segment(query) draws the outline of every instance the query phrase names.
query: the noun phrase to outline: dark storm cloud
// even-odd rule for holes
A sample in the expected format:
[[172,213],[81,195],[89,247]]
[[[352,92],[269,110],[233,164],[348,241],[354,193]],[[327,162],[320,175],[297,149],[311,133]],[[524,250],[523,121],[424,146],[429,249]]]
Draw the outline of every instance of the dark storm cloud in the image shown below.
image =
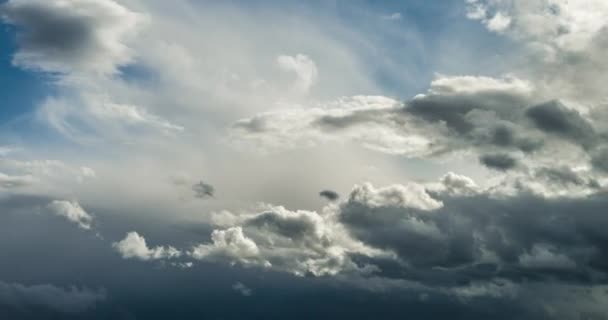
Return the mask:
[[29,50],[37,52],[41,54],[62,55],[66,58],[78,59],[89,51],[94,41],[94,26],[93,22],[90,18],[76,15],[66,10],[62,11],[56,10],[51,6],[33,2],[28,3],[26,2],[16,7],[5,3],[0,9],[0,13],[10,22],[20,26],[24,26],[25,30],[19,37],[19,43],[25,50]]
[[103,289],[97,290],[90,290],[86,288],[81,289],[76,287],[66,288],[62,288],[47,284],[27,286],[21,284],[0,282],[0,304],[8,305],[17,308],[44,308],[65,313],[80,313],[92,308],[98,303],[106,299],[106,293]]
[[320,192],[319,195],[320,196],[330,201],[334,201],[338,199],[339,198],[339,194],[337,192],[330,190],[324,190]]
[[195,195],[196,198],[205,199],[214,197],[215,192],[215,188],[211,185],[202,181],[198,183],[197,183],[192,186],[192,190],[194,191]]
[[543,141],[538,138],[525,137],[521,137],[512,126],[508,126],[503,124],[500,124],[493,128],[485,140],[483,137],[477,137],[477,140],[488,143],[487,144],[505,148],[513,148],[518,149],[524,152],[530,152],[539,149],[543,146]]
[[552,101],[528,108],[526,114],[540,130],[570,139],[586,147],[592,147],[595,143],[596,133],[592,125],[577,112],[566,108],[563,104],[558,101]]
[[507,154],[501,153],[495,154],[487,154],[480,156],[479,160],[483,164],[488,167],[492,169],[501,170],[506,170],[513,169],[517,164],[517,160],[511,156]]
[[130,61],[130,54],[121,41],[124,34],[130,32],[137,20],[137,16],[118,4],[110,0],[70,1],[65,2],[53,0],[43,1],[36,0],[30,1],[19,1],[11,0],[0,5],[0,16],[5,23],[11,24],[17,27],[17,35],[18,49],[14,56],[13,63],[22,67],[44,71],[65,73],[77,70],[95,71],[103,73],[113,72],[116,65]]
[[608,172],[608,147],[602,147],[597,150],[595,150],[592,154],[592,159],[591,161],[594,168],[600,171],[604,172]]
[[[409,102],[405,112],[410,113],[427,121],[434,122],[444,122],[447,127],[460,134],[464,134],[469,132],[474,129],[476,125],[467,115],[476,110],[490,110],[499,113],[500,117],[504,119],[509,119],[516,115],[518,109],[525,107],[526,101],[518,95],[504,92],[494,92],[490,91],[485,93],[453,95],[431,95],[414,99]],[[508,109],[511,115],[504,112]]]
[[564,186],[572,185],[579,186],[587,184],[587,185],[594,186],[598,183],[593,179],[587,179],[583,177],[579,174],[568,167],[561,167],[555,168],[549,167],[545,167],[537,170],[534,176],[540,179],[545,179],[552,183],[558,184]]
[[527,280],[543,283],[551,278],[584,284],[603,284],[608,278],[608,240],[602,229],[608,222],[602,208],[607,204],[605,194],[599,193],[590,197],[574,199],[568,198],[547,199],[520,191],[518,196],[506,197],[495,197],[489,193],[470,196],[450,196],[439,193],[433,195],[443,202],[443,207],[432,210],[423,210],[405,206],[370,204],[351,198],[341,206],[339,218],[356,238],[375,247],[394,251],[405,263],[400,271],[395,272],[399,277],[421,282],[431,286],[453,286],[457,284],[501,278],[516,282]]

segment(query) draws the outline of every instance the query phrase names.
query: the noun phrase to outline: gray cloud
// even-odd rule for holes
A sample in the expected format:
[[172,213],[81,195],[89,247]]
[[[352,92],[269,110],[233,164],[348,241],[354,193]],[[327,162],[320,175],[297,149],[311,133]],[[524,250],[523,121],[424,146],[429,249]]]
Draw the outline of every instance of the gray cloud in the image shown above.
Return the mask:
[[13,0],[5,3],[0,7],[0,14],[4,22],[19,26],[21,31],[18,35],[19,50],[14,57],[14,63],[23,67],[53,72],[90,71],[101,73],[109,73],[114,72],[117,65],[129,62],[132,58],[132,54],[123,41],[126,35],[132,31],[138,19],[137,15],[112,0],[92,0],[65,2],[55,0],[45,1],[17,1]]
[[106,294],[105,290],[90,290],[86,288],[81,288],[72,287],[66,289],[47,284],[41,285],[26,286],[21,284],[0,282],[0,303],[18,308],[22,308],[41,307],[65,313],[80,313],[92,308],[98,303],[106,299]]
[[604,172],[608,172],[608,147],[603,147],[594,151],[592,154],[592,163],[593,167],[599,170]]
[[198,182],[191,187],[195,194],[195,197],[201,199],[210,198],[214,197],[215,193],[215,188],[211,185],[202,181]]
[[587,147],[594,145],[597,136],[592,125],[577,112],[573,110],[568,110],[563,104],[558,101],[551,101],[530,108],[526,111],[526,115],[532,120],[538,128],[551,134],[555,134],[570,139]]
[[330,190],[323,190],[318,194],[322,197],[328,199],[326,200],[334,201],[338,199],[339,198],[339,194],[337,192]]
[[493,169],[502,170],[506,170],[513,169],[517,164],[517,160],[511,156],[507,154],[501,153],[495,154],[487,154],[480,156],[480,162],[486,166]]

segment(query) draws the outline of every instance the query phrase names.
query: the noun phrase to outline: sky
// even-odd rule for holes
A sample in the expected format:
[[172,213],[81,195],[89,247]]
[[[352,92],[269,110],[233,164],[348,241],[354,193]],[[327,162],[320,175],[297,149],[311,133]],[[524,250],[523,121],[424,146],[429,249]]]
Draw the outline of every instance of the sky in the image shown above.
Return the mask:
[[244,0],[0,0],[0,319],[524,319],[608,320],[608,125],[608,59],[608,3],[604,0],[314,0],[310,1]]

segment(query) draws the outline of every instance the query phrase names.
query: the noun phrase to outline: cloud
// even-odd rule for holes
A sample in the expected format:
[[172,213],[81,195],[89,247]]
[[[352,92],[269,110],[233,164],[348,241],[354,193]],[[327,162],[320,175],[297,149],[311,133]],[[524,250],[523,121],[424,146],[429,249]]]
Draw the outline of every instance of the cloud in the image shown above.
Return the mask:
[[215,188],[211,185],[202,181],[198,183],[197,183],[192,186],[192,190],[194,191],[196,199],[197,198],[203,199],[207,198],[211,198],[214,197],[215,192]]
[[85,288],[70,287],[66,289],[47,284],[27,286],[16,283],[12,283],[0,282],[0,303],[18,308],[44,308],[70,314],[81,313],[92,308],[98,303],[106,300],[106,291],[101,289],[96,291]]
[[319,193],[319,195],[324,198],[325,198],[330,201],[334,201],[338,199],[339,198],[339,194],[337,192],[330,190],[324,190]]
[[0,10],[0,14],[5,22],[18,26],[22,30],[18,35],[19,48],[13,59],[14,64],[25,68],[50,72],[68,73],[73,72],[91,72],[101,74],[115,73],[117,66],[131,62],[133,58],[133,53],[126,43],[127,38],[132,34],[140,18],[136,13],[111,0],[62,1],[58,0],[44,1],[37,0],[19,1],[12,0],[3,4]]
[[366,266],[357,266],[349,257],[350,250],[365,255],[379,253],[369,249],[347,236],[342,227],[335,223],[333,217],[329,216],[325,217],[314,211],[291,211],[279,206],[268,206],[266,210],[261,212],[236,215],[230,220],[231,227],[224,229],[215,229],[212,234],[212,243],[199,245],[194,247],[191,254],[195,259],[258,267],[290,273],[300,276],[311,274],[316,276],[333,275],[341,273],[352,273],[367,272]]
[[270,266],[270,263],[261,257],[259,249],[254,241],[244,235],[241,227],[234,227],[224,230],[214,230],[211,236],[212,244],[202,244],[194,247],[191,253],[192,257],[198,259],[220,260],[225,259],[232,263],[238,262],[247,265],[251,265]]
[[383,15],[380,17],[384,20],[392,21],[401,20],[402,18],[402,17],[401,13],[397,12],[395,12],[390,14],[384,15]]
[[249,288],[242,283],[240,282],[236,282],[232,287],[233,290],[237,292],[246,297],[248,297],[252,295],[253,294],[253,290]]
[[127,233],[126,237],[122,240],[118,242],[113,242],[112,247],[119,252],[124,259],[137,259],[145,261],[151,260],[168,259],[178,257],[182,254],[180,251],[170,246],[160,246],[149,248],[144,237],[139,235],[137,232],[132,231]]
[[29,175],[21,176],[15,176],[7,175],[3,173],[0,172],[0,187],[3,189],[11,189],[18,188],[26,186],[31,185],[34,181],[33,177]]
[[76,224],[81,228],[87,230],[91,229],[94,218],[81,207],[79,203],[72,201],[55,200],[48,205],[48,209],[54,214],[61,216],[72,222]]
[[517,164],[517,160],[511,156],[507,154],[487,154],[480,157],[480,162],[486,166],[493,169],[500,170],[509,170],[514,168]]
[[563,136],[576,142],[588,147],[593,146],[596,142],[597,135],[590,122],[585,119],[575,110],[568,110],[563,104],[558,101],[553,101],[534,106],[530,108],[526,111],[526,115],[532,120],[538,128],[549,133]]
[[282,70],[295,73],[296,79],[293,85],[293,90],[298,93],[303,94],[307,93],[317,81],[318,75],[317,67],[314,61],[306,55],[302,54],[298,54],[294,56],[286,55],[281,55],[277,57],[277,64]]

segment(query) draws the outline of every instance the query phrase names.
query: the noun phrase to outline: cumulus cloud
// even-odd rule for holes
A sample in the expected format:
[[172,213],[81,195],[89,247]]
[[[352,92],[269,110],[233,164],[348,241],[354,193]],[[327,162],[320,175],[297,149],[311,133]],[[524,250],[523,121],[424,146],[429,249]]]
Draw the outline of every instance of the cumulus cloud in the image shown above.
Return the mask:
[[228,259],[229,263],[234,263],[238,262],[247,265],[251,265],[270,266],[270,263],[261,257],[259,248],[253,240],[244,235],[241,227],[232,227],[225,230],[214,230],[211,236],[212,244],[202,244],[195,247],[191,253],[192,257],[199,259],[207,259],[211,260]]
[[355,252],[365,255],[380,254],[379,250],[372,250],[347,236],[342,227],[334,222],[334,216],[325,216],[313,211],[291,211],[279,206],[269,206],[265,211],[234,216],[231,222],[232,228],[214,230],[212,234],[212,243],[199,245],[193,248],[191,255],[196,259],[261,267],[290,273],[301,276],[309,274],[317,276],[345,273],[352,273],[367,272],[367,266],[358,266],[349,256],[349,252]]
[[120,253],[123,258],[128,259],[137,259],[145,261],[151,260],[168,259],[181,256],[181,252],[173,247],[169,246],[159,246],[151,248],[147,245],[145,238],[136,232],[132,231],[127,233],[126,237],[122,240],[118,242],[114,242],[112,245],[114,249]]
[[63,1],[57,0],[48,1],[32,0],[22,1],[12,0],[3,4],[0,8],[0,15],[5,22],[18,26],[21,30],[18,36],[19,49],[13,59],[14,64],[25,68],[50,72],[92,72],[100,74],[114,73],[119,65],[132,61],[133,53],[126,43],[127,38],[131,35],[140,18],[137,14],[114,1],[110,0]]
[[94,218],[81,207],[79,203],[73,201],[55,200],[48,205],[49,210],[54,214],[61,216],[72,222],[76,224],[81,228],[87,230],[91,228]]
[[12,283],[0,282],[0,303],[18,308],[32,307],[37,308],[43,308],[70,314],[80,313],[92,308],[98,303],[103,302],[106,298],[106,294],[105,290],[92,290],[85,288],[70,287],[66,289],[48,284],[27,286],[17,283]]

